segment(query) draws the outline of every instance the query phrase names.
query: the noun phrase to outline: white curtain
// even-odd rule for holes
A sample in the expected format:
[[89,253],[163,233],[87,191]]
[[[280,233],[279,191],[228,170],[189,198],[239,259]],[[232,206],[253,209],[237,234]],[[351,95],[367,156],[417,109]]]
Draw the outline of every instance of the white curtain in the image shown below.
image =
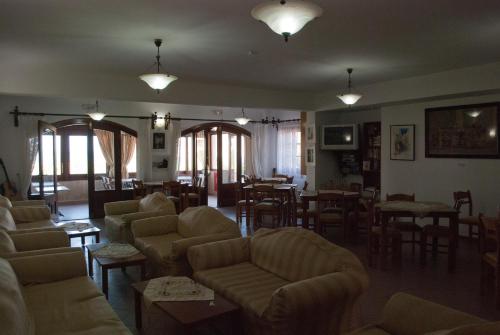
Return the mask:
[[180,163],[179,156],[180,158],[180,145],[181,129],[181,125],[179,121],[172,121],[169,130],[169,137],[170,141],[169,142],[173,145],[170,145],[170,151],[169,172],[169,176],[170,180],[177,180]]
[[28,190],[31,184],[32,174],[37,155],[38,155],[38,122],[42,118],[34,116],[23,116],[20,120],[20,127],[22,131],[24,140],[24,162],[22,171],[19,174],[21,184],[18,191],[19,191],[24,199],[26,199]]
[[254,163],[254,159],[252,149],[252,145],[251,138],[245,136],[245,171],[243,171],[244,174],[248,176],[252,176],[256,175],[256,171]]
[[138,132],[137,145],[137,154],[138,160],[137,173],[138,179],[147,181],[151,181],[152,177],[152,138],[151,121],[146,119],[142,120],[139,120]]
[[300,176],[300,150],[298,146],[300,142],[300,126],[297,124],[292,124],[279,127],[277,139],[277,173],[296,177]]
[[114,136],[113,132],[108,131],[100,129],[94,129],[94,133],[96,136],[102,152],[106,162],[106,164],[109,170],[108,177],[113,178],[115,174],[114,171]]
[[128,170],[128,164],[130,163],[136,149],[136,137],[122,132],[121,137],[121,159],[122,157],[121,165],[121,169],[122,179],[125,179],[129,177]]
[[264,124],[254,124],[251,140],[251,154],[253,159],[253,163],[254,173],[257,177],[263,177],[263,172],[261,158],[262,155],[265,150],[263,147],[265,136],[266,138],[266,129]]

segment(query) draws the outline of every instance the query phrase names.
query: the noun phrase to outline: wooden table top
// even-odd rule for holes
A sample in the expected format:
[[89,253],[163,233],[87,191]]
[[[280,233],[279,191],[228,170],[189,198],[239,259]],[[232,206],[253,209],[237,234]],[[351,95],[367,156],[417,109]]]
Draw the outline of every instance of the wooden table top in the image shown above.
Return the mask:
[[110,243],[105,242],[103,243],[98,243],[94,244],[86,245],[86,247],[92,255],[92,256],[100,265],[105,267],[108,266],[116,266],[116,267],[129,265],[132,264],[136,264],[141,262],[145,262],[147,259],[145,255],[140,252],[132,256],[123,258],[110,258],[94,255],[94,252],[105,246]]
[[377,208],[383,212],[410,212],[415,214],[440,213],[454,213],[458,211],[447,204],[438,202],[420,201],[383,201],[374,205],[376,209]]
[[[258,185],[271,185],[277,190],[289,190],[297,187],[297,184],[271,184],[261,183]],[[253,189],[254,184],[250,184],[243,187],[243,189],[249,190]]]
[[[155,305],[170,316],[183,325],[187,326],[202,322],[239,310],[239,307],[218,294],[216,292],[213,306],[209,301],[188,301],[154,302]],[[137,292],[142,295],[148,283],[148,281],[141,282],[132,284],[133,289]]]
[[361,194],[358,192],[349,191],[334,189],[330,190],[326,190],[312,191],[305,190],[301,192],[299,196],[302,198],[314,198],[318,196],[318,193],[326,193],[343,195],[349,197],[361,197]]

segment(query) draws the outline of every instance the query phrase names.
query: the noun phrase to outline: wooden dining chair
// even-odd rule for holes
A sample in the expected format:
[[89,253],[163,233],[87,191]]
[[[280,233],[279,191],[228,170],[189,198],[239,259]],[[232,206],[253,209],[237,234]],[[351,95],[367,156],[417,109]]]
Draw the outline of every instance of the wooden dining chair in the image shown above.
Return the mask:
[[192,184],[187,195],[188,205],[192,207],[201,206],[202,202],[203,193],[205,190],[204,179],[204,175],[199,175],[201,176],[195,176],[193,179]]
[[[298,198],[297,190],[294,188],[290,190],[290,201],[285,203],[286,213],[286,221],[288,226],[294,226],[294,227],[298,226],[298,219],[303,220],[306,215],[307,215],[309,222],[313,221],[313,228],[316,224],[315,220],[316,216],[316,210],[310,208],[305,212],[299,197]],[[307,190],[307,183],[305,183],[303,190]]]
[[402,255],[402,235],[400,231],[396,229],[391,225],[387,226],[385,231],[386,237],[386,245],[383,245],[382,233],[383,233],[379,218],[380,216],[378,211],[375,207],[375,198],[368,200],[367,204],[366,229],[368,237],[367,242],[368,262],[369,266],[373,266],[373,261],[374,255],[381,255],[380,251],[383,247],[387,248],[387,254],[391,256],[394,264],[400,264]]
[[134,199],[139,199],[145,197],[147,192],[146,193],[146,189],[142,180],[139,180],[135,179],[133,180],[132,181],[133,195]]
[[454,208],[460,212],[465,204],[468,208],[466,216],[461,216],[459,219],[459,225],[464,225],[468,226],[469,235],[469,239],[473,239],[474,237],[478,237],[479,232],[474,230],[474,226],[478,231],[479,222],[479,218],[474,216],[473,215],[473,205],[472,200],[471,193],[468,189],[467,191],[459,191],[453,192],[454,204]]
[[[452,271],[452,264],[455,262],[457,237],[453,231],[452,227],[450,225],[446,226],[441,225],[438,223],[428,224],[421,228],[420,239],[420,261],[422,265],[426,265],[426,254],[431,252],[434,258],[440,253],[448,255],[448,267],[449,271]],[[440,244],[440,240],[446,240],[447,244]],[[432,248],[429,250],[429,246]]]
[[245,217],[247,223],[250,222],[250,218],[252,217],[253,207],[255,203],[254,199],[252,199],[252,193],[249,192],[248,195],[249,197],[248,202],[250,206],[250,210],[247,214],[247,202],[245,197],[245,193],[243,188],[245,184],[235,183],[236,205],[236,223],[243,223],[243,217]]
[[[419,241],[416,235],[417,233],[421,234],[422,228],[418,225],[416,223],[415,217],[413,217],[411,221],[406,221],[395,218],[391,219],[391,224],[397,229],[404,233],[411,233],[411,239],[409,240],[402,239],[402,243],[411,243],[412,247],[412,254],[415,254],[415,246],[419,245]],[[404,194],[399,193],[395,194],[386,194],[386,201],[398,201],[415,202],[415,194]]]
[[[347,239],[348,232],[347,221],[347,210],[343,192],[341,193],[321,192],[321,189],[318,193],[316,204],[317,205],[316,212],[315,223],[317,227],[317,231],[322,235],[326,235],[326,227],[340,227],[343,231],[344,239]],[[330,210],[334,207],[335,211]]]
[[349,190],[353,192],[357,192],[361,193],[363,189],[363,187],[361,183],[352,182],[349,186]]
[[481,295],[486,295],[486,282],[490,276],[490,274],[493,274],[495,281],[495,290],[494,292],[496,308],[500,310],[500,228],[500,219],[496,218],[486,217],[484,215],[480,214],[478,218],[479,224],[478,226],[479,230],[479,242],[481,258],[481,265],[480,288]]
[[272,227],[274,228],[280,224],[282,217],[282,203],[280,197],[277,193],[275,189],[273,184],[254,184],[252,191],[252,198],[255,202],[253,207],[254,211],[254,229],[256,230],[262,226],[262,221],[264,216],[270,216],[272,219]]
[[174,202],[176,207],[176,211],[179,215],[185,208],[187,201],[187,193],[185,189],[185,185],[184,185],[177,181],[164,181],[162,185],[163,192],[167,195],[167,198]]

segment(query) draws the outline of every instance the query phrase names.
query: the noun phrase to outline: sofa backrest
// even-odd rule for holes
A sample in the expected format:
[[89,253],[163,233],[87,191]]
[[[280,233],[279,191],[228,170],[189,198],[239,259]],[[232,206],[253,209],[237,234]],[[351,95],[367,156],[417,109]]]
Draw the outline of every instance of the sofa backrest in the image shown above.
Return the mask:
[[16,230],[16,227],[14,219],[9,209],[2,207],[0,207],[0,229],[11,230]]
[[0,322],[2,334],[30,335],[35,333],[33,320],[30,315],[24,300],[20,286],[15,273],[7,260],[0,258]]
[[8,198],[4,196],[0,195],[0,207],[7,208],[12,208],[13,206],[9,198]]
[[241,235],[237,223],[227,217],[215,208],[204,206],[199,206],[197,207],[190,207],[186,209],[179,215],[178,228],[178,233],[186,238],[221,233],[234,233],[235,238]]
[[269,229],[259,229],[251,240],[251,259],[252,263],[285,279],[293,282],[329,273],[338,272],[344,272],[363,273],[363,279],[365,271],[358,258],[349,251],[330,242],[313,232],[305,229],[289,227],[291,228]]
[[164,211],[168,211],[167,215],[168,214],[176,214],[175,205],[172,201],[168,199],[164,193],[158,192],[150,194],[143,198],[139,202],[139,211],[141,212]]

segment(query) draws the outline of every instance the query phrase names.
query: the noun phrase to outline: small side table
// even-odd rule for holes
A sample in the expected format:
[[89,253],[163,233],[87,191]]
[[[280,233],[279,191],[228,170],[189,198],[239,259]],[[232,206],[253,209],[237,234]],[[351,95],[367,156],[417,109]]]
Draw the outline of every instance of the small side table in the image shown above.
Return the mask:
[[[220,295],[215,293],[214,305],[207,301],[188,301],[154,302],[155,305],[164,313],[176,321],[187,334],[192,334],[195,328],[199,325],[209,323],[218,319],[226,317],[231,320],[231,326],[232,330],[231,334],[239,334],[238,327],[240,326],[239,317],[240,308]],[[148,281],[144,281],[132,284],[134,290],[135,302],[135,307],[136,329],[142,329],[142,303],[143,293],[147,286]]]
[[[95,244],[100,242],[100,232],[101,230],[97,227],[96,227],[88,220],[72,220],[72,222],[90,223],[92,225],[89,228],[81,231],[77,230],[66,230],[66,232],[71,240],[71,238],[76,238],[80,237],[81,241],[82,247],[85,246],[85,237],[90,236],[94,236],[95,240]],[[68,222],[62,222],[56,223],[56,226],[59,227],[63,226],[63,225]]]
[[141,276],[141,280],[145,280],[146,270],[146,256],[139,252],[139,253],[129,257],[123,258],[110,258],[95,256],[92,254],[99,249],[108,244],[106,243],[98,243],[96,244],[86,245],[88,257],[88,271],[90,276],[93,277],[93,260],[95,259],[101,268],[102,282],[102,291],[108,299],[108,270],[115,268],[121,268],[123,269],[130,266],[140,266]]

